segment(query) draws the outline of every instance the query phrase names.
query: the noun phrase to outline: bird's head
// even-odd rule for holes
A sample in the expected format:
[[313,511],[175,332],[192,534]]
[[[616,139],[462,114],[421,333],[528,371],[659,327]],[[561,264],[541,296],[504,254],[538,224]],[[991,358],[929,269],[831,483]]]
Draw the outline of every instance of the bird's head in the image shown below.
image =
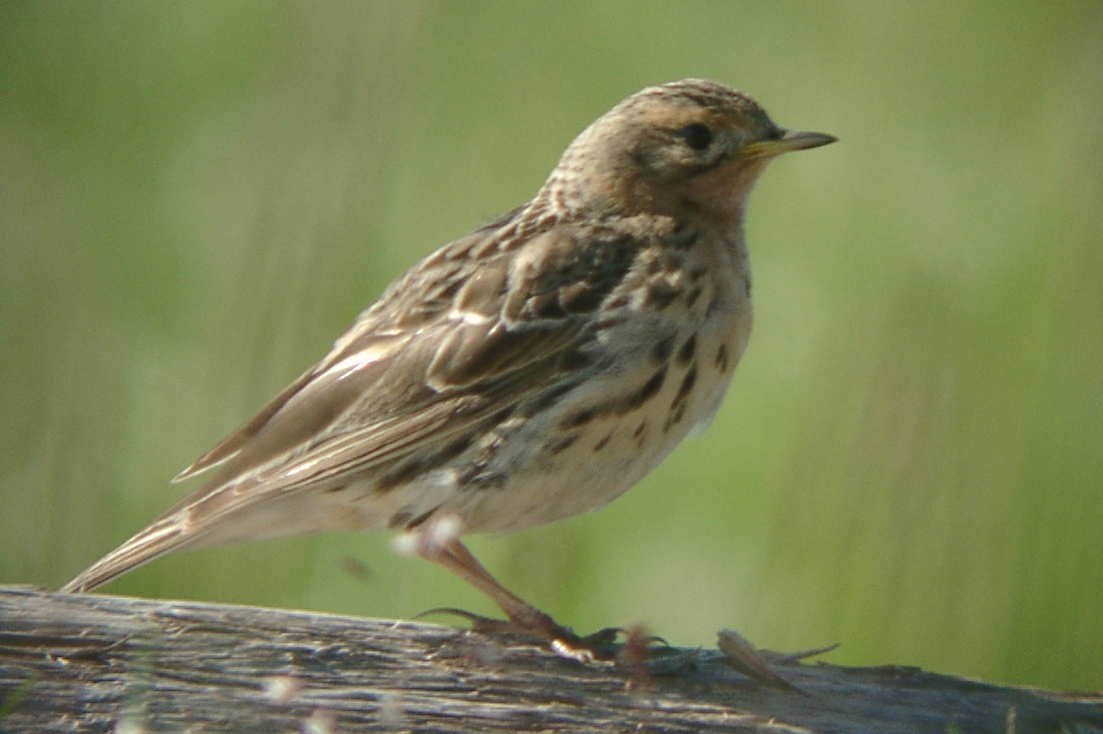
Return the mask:
[[747,194],[767,163],[782,153],[822,146],[835,141],[835,137],[821,133],[788,131],[773,123],[763,109],[749,96],[713,81],[689,79],[648,88],[628,97],[582,132],[570,145],[543,189],[556,206],[568,212],[593,211],[626,214],[652,213],[678,216],[691,213],[722,220],[740,217]]

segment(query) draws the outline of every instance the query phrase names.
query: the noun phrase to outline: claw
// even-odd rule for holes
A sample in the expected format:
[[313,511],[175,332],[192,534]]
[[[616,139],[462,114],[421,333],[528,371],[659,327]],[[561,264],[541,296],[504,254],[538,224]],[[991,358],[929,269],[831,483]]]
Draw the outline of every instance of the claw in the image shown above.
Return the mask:
[[579,638],[581,642],[588,646],[601,647],[607,647],[615,644],[620,636],[625,633],[625,629],[618,627],[606,627],[588,635]]
[[421,619],[430,615],[441,614],[457,616],[462,618],[471,624],[470,629],[481,634],[500,635],[518,634],[526,631],[511,622],[488,617],[457,608],[443,607],[436,607],[415,615],[412,619]]

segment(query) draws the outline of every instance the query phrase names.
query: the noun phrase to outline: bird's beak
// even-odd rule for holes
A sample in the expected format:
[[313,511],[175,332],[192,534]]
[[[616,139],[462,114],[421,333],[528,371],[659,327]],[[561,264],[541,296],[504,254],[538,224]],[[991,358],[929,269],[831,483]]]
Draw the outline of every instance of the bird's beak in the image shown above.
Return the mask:
[[801,131],[786,131],[778,138],[760,140],[742,146],[739,150],[739,156],[745,158],[755,158],[772,157],[788,152],[813,148],[836,142],[837,138],[825,133]]

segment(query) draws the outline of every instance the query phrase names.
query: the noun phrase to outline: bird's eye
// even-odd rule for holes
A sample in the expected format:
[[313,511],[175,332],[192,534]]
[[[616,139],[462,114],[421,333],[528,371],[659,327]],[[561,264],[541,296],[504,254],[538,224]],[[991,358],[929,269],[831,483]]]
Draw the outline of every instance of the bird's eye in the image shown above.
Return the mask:
[[700,123],[694,123],[686,126],[677,131],[677,134],[685,140],[687,145],[693,149],[698,151],[702,151],[708,148],[713,139],[713,134],[711,130],[707,125]]

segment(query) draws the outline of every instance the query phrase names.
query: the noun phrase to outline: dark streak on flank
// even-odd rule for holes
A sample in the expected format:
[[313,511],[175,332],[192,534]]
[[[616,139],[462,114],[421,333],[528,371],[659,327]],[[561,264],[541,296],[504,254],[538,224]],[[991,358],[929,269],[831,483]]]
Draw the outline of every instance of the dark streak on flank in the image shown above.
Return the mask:
[[621,400],[616,412],[620,414],[631,412],[641,407],[660,391],[665,381],[667,371],[665,366],[653,374],[651,378],[641,387]]
[[457,483],[462,491],[476,491],[489,488],[500,489],[505,487],[507,483],[507,477],[501,473],[488,471],[482,463],[477,463],[458,477]]
[[651,356],[653,361],[660,365],[664,364],[669,360],[674,348],[674,336],[672,335],[658,341],[652,349]]
[[424,512],[410,521],[406,527],[408,529],[412,529],[417,527],[424,523],[434,513],[439,509],[440,505],[429,510]]
[[611,415],[621,415],[632,412],[642,407],[662,389],[667,375],[667,366],[664,364],[640,387],[626,395],[567,415],[558,424],[561,429],[577,429],[602,416]]
[[672,401],[669,414],[663,426],[664,433],[669,431],[672,426],[680,422],[684,417],[688,400],[697,379],[697,367],[695,363],[690,366],[685,375],[677,393]]
[[575,428],[583,426],[593,420],[599,413],[599,409],[585,409],[576,412],[565,417],[559,424],[561,428]]
[[547,448],[550,455],[555,455],[561,453],[575,443],[579,438],[578,434],[571,434],[555,440]]
[[673,400],[683,402],[687,399],[695,384],[697,377],[697,368],[696,364],[692,364],[687,371],[677,394]]
[[696,353],[697,341],[697,335],[693,333],[687,340],[679,351],[677,357],[678,364],[684,366],[690,364],[694,359]]
[[607,434],[593,446],[594,453],[599,452],[607,446],[613,436],[613,432],[610,432]]
[[684,416],[685,410],[685,403],[683,402],[672,404],[671,411],[663,425],[663,432],[666,433],[675,425],[681,421]]
[[729,358],[728,349],[726,344],[721,344],[716,353],[715,360],[715,365],[721,372],[725,372],[729,365]]
[[388,529],[396,529],[400,528],[408,530],[413,529],[421,525],[433,515],[440,507],[439,505],[414,517],[408,509],[401,510],[393,515],[388,522]]

